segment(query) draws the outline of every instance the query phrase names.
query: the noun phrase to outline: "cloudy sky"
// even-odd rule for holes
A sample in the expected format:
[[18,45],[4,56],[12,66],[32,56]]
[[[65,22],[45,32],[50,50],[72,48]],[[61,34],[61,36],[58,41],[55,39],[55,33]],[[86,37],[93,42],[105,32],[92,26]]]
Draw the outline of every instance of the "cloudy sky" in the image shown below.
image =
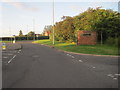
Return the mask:
[[[24,34],[29,33],[27,32],[35,30],[35,33],[42,33],[45,25],[52,25],[53,17],[53,4],[52,2],[53,0],[17,0],[0,0],[0,36],[7,36],[18,35],[20,29],[21,31],[22,29],[23,33]],[[114,2],[111,1],[113,0],[105,0],[100,2],[96,2],[99,0],[84,0],[84,3],[83,0],[62,0],[54,0],[55,2],[55,13],[54,17],[55,21],[56,22],[60,21],[62,16],[74,16],[79,14],[83,12],[89,8],[90,7],[94,8],[99,7],[101,7],[105,9],[111,9],[115,11],[118,11],[118,0],[114,0]],[[34,20],[35,28],[36,29],[33,29],[33,22]]]

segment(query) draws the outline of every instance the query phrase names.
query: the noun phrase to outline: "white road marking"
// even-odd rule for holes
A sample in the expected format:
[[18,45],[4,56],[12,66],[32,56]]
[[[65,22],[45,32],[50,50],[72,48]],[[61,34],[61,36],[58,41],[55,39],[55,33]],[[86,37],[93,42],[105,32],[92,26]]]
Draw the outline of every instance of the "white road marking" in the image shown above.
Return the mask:
[[2,57],[5,58],[9,58],[7,57]]
[[68,55],[69,57],[69,54],[65,54]]
[[115,74],[113,75],[111,74],[106,75],[110,77],[114,80],[115,80],[119,79],[114,76],[114,75],[118,75],[120,74]]
[[14,55],[12,54],[7,54],[10,55]]
[[19,52],[21,51],[20,49]]
[[120,76],[120,74],[115,74],[115,76]]
[[117,78],[112,78],[115,80],[117,80]]
[[17,55],[15,55],[14,54],[13,58],[8,61],[9,64],[16,56]]
[[69,54],[67,54],[67,56],[72,56]]
[[114,78],[113,74],[112,76],[109,76],[113,78]]
[[70,57],[74,58],[76,57],[72,56]]
[[81,60],[79,60],[79,62],[84,62]]
[[107,76],[112,76],[112,74],[108,74]]
[[97,67],[93,67],[91,68],[95,68]]
[[111,74],[106,75],[113,78],[115,77]]
[[74,58],[75,58],[75,57],[69,54],[66,54],[66,55],[71,57]]

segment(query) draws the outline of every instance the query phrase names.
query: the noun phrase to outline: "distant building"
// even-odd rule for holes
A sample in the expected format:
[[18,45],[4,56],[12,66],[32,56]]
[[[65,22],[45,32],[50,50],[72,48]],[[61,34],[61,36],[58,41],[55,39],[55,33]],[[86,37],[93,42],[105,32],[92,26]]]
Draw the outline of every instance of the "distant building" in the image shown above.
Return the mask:
[[96,32],[92,31],[84,31],[82,30],[78,32],[77,41],[77,45],[93,45],[97,44],[97,36]]
[[45,37],[46,36],[50,36],[50,32],[49,31],[45,31],[47,32],[44,32]]
[[6,37],[0,37],[0,41],[10,41],[14,39],[14,37],[10,36]]
[[41,35],[39,34],[35,34],[35,37],[39,37]]

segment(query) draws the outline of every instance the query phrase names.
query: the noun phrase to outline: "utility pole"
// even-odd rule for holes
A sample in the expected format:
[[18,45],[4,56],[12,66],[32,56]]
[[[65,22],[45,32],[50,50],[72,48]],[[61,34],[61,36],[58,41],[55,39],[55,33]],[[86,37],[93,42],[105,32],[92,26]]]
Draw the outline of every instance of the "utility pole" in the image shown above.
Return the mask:
[[28,24],[27,27],[27,41],[28,39],[28,32],[29,34],[28,29]]
[[33,19],[33,30],[34,34],[33,39],[35,42],[35,19]]
[[55,44],[55,40],[54,29],[54,0],[53,1],[53,46]]
[[11,27],[9,27],[9,32],[10,38],[11,44],[12,42],[11,31]]

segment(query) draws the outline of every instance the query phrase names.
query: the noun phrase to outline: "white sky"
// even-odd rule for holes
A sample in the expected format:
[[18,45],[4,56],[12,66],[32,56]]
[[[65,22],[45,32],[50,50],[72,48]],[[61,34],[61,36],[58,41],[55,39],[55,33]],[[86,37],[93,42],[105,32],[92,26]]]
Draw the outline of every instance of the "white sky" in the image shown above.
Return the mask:
[[[0,7],[0,20],[1,18],[0,27],[0,36],[5,36],[18,35],[20,29],[21,30],[23,31],[23,34],[27,34],[29,31],[33,31],[33,17],[35,21],[35,32],[38,33],[42,33],[45,25],[52,25],[53,17],[52,8],[53,3],[52,2],[53,0],[18,0],[1,0]],[[112,3],[113,0],[105,0],[102,3],[103,0],[100,1],[102,2],[97,2],[99,0],[84,0],[84,2],[81,0],[54,0],[55,2],[55,18],[54,16],[55,22],[56,22],[60,21],[62,16],[75,16],[82,12],[86,10],[90,7],[95,8],[101,6],[106,9],[113,9],[114,11],[118,11],[118,0],[114,0]],[[27,24],[28,26],[28,31],[27,28]],[[31,2],[32,1],[34,2]],[[88,2],[89,1],[91,2]]]

